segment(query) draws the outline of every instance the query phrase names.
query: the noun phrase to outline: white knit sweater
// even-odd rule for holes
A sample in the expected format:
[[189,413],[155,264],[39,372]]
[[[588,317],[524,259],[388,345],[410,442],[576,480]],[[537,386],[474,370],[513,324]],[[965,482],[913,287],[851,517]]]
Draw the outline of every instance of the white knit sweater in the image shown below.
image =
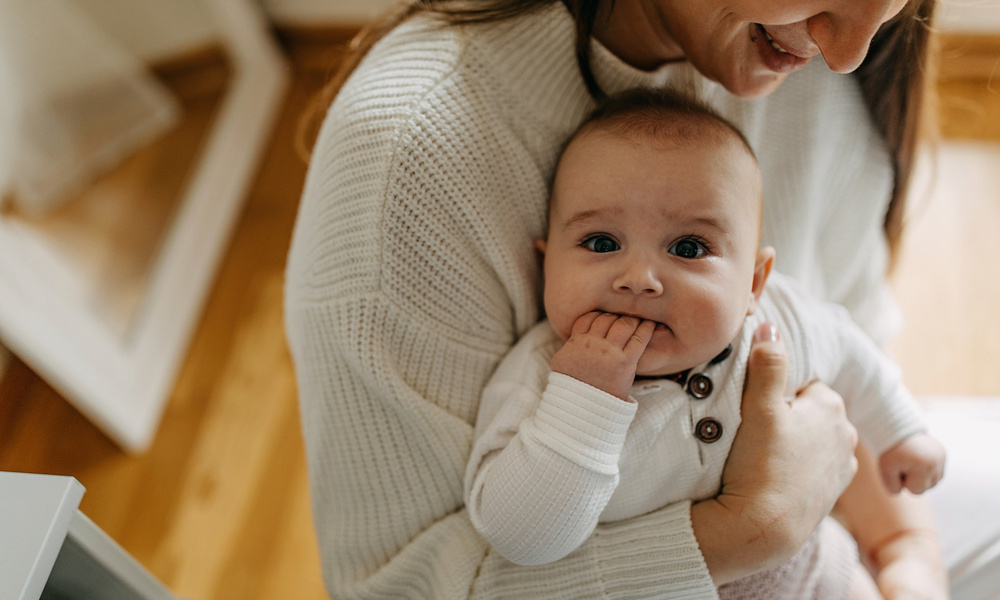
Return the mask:
[[[463,503],[463,476],[471,448],[479,394],[503,355],[539,318],[540,270],[531,244],[544,233],[548,184],[561,146],[593,106],[575,65],[572,23],[560,2],[534,15],[474,29],[444,28],[426,18],[412,19],[379,42],[348,82],[331,108],[314,151],[287,266],[286,327],[297,373],[317,532],[328,590],[335,598],[715,598],[715,591],[690,527],[689,504],[683,501],[632,520],[599,526],[578,551],[553,564],[535,568],[517,567],[493,552],[472,526]],[[830,73],[818,59],[767,98],[751,101],[735,99],[681,62],[648,74],[628,67],[595,43],[594,64],[598,80],[609,93],[639,85],[690,85],[743,129],[760,157],[767,196],[763,241],[778,249],[778,269],[799,279],[817,296],[845,304],[862,324],[884,323],[878,303],[887,251],[880,227],[891,187],[889,160],[868,121],[853,78]]]
[[[741,397],[753,333],[762,322],[774,323],[783,334],[790,359],[785,393],[790,397],[813,381],[826,382],[844,398],[848,416],[876,457],[912,434],[926,430],[919,406],[903,385],[898,368],[852,321],[842,306],[815,302],[791,280],[773,272],[754,314],[747,318],[726,359],[693,367],[689,378],[704,377],[712,383],[701,398],[689,394],[683,385],[668,379],[642,380],[633,384],[630,403],[548,367],[553,356],[563,343],[546,320],[523,336],[499,366],[484,391],[478,413],[475,440],[466,476],[466,506],[475,527],[499,553],[518,564],[541,565],[562,558],[589,537],[596,524],[633,518],[678,501],[709,499],[719,493],[723,469],[740,423]],[[719,426],[719,437],[706,443],[696,436],[696,423],[710,418]]]

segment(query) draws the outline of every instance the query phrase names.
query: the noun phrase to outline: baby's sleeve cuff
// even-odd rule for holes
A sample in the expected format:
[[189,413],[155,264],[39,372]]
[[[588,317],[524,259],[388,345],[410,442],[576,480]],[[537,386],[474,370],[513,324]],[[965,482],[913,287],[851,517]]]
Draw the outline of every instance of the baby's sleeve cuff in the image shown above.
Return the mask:
[[567,375],[553,372],[549,374],[548,383],[534,418],[525,424],[531,435],[569,460],[587,469],[604,474],[617,473],[618,461],[627,431],[636,413],[637,405],[633,402],[627,402]]

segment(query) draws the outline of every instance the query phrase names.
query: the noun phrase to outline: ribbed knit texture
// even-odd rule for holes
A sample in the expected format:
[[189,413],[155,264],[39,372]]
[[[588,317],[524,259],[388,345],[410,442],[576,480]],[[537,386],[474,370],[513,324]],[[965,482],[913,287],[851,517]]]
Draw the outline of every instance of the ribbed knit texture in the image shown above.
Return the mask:
[[[682,503],[620,524],[600,525],[579,549],[557,563],[537,568],[516,567],[492,551],[472,526],[463,502],[463,482],[481,390],[508,348],[539,319],[540,274],[532,243],[544,233],[548,186],[559,149],[593,105],[576,70],[572,24],[560,2],[534,15],[486,27],[445,29],[425,18],[412,19],[382,40],[354,73],[331,108],[314,149],[287,267],[286,323],[297,374],[316,525],[327,587],[335,598],[715,598],[715,592],[691,530],[687,505]],[[847,304],[857,316],[881,314],[866,302],[880,286],[886,253],[879,226],[891,184],[887,159],[868,123],[853,78],[832,74],[817,59],[769,98],[742,102],[700,78],[683,62],[647,74],[628,67],[595,45],[595,71],[609,93],[636,85],[689,84],[747,131],[761,159],[768,196],[764,240],[778,247],[778,268],[804,280],[823,297]]]

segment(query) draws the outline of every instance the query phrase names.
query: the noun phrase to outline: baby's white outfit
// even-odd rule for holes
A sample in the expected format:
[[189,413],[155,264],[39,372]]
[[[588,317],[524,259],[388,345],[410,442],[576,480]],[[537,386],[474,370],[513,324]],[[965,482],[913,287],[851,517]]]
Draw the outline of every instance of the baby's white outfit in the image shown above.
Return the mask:
[[697,501],[718,494],[722,472],[740,422],[741,397],[752,336],[760,323],[771,322],[779,328],[789,353],[788,397],[815,380],[825,382],[844,397],[849,417],[876,456],[913,434],[925,430],[920,408],[903,385],[896,365],[856,326],[843,308],[811,299],[792,280],[773,273],[753,315],[747,318],[732,346],[709,363],[693,368],[681,383],[670,379],[636,380],[629,403],[564,374],[550,372],[549,361],[563,343],[545,320],[526,333],[504,360],[485,389],[479,409],[475,441],[466,476],[466,502],[473,524],[502,555],[520,564],[543,564],[564,557],[588,538],[598,523],[628,519],[685,499]]

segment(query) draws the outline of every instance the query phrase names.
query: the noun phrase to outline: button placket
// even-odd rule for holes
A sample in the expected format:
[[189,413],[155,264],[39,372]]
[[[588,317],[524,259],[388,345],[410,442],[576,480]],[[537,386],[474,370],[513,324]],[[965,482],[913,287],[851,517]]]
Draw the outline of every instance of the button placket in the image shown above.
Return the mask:
[[694,437],[704,444],[711,444],[717,441],[722,437],[723,427],[720,421],[715,417],[707,413],[716,407],[715,403],[707,400],[714,390],[714,386],[709,376],[702,371],[690,377],[686,388],[687,394],[694,399],[691,403],[692,420],[695,424],[693,430]]
[[[687,393],[697,401],[697,408],[692,404],[692,417],[697,419],[697,413],[705,414],[709,406],[701,405],[701,401],[707,400],[714,390],[714,384],[706,371],[699,371],[689,377],[686,388]],[[722,438],[724,428],[722,424],[717,418],[710,416],[702,416],[694,426],[694,436],[700,441],[706,444],[711,444]],[[706,365],[705,368],[719,364],[729,357],[733,349],[731,344]]]

